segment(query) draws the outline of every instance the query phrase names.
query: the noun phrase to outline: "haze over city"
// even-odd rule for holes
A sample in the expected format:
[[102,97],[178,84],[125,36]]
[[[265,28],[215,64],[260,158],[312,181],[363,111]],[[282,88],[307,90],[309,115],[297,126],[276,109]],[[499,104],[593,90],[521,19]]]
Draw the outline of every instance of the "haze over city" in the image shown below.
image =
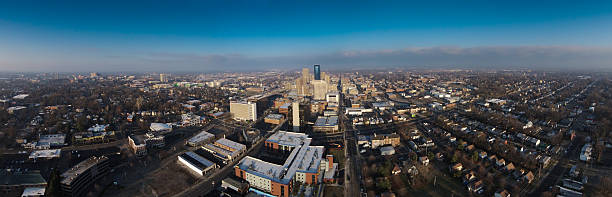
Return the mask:
[[439,68],[569,70],[609,70],[612,66],[612,3],[608,1],[511,1],[506,2],[476,1],[459,2],[455,1],[420,2],[400,1],[373,2],[317,1],[290,2],[282,1],[242,1],[231,3],[216,1],[151,2],[147,1],[109,1],[96,3],[79,1],[5,1],[0,5],[0,71],[83,72],[159,71],[176,72],[248,71],[278,69],[294,69],[315,63],[324,64],[330,69],[399,68],[434,69]]

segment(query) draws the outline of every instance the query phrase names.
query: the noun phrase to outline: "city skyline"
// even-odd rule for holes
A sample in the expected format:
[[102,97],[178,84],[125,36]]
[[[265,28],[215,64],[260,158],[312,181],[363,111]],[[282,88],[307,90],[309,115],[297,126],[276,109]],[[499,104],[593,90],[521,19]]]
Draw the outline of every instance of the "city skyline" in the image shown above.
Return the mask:
[[475,1],[457,3],[449,1],[431,3],[390,1],[383,4],[368,2],[297,2],[289,3],[278,1],[242,2],[231,4],[216,2],[180,2],[170,3],[108,2],[101,4],[68,1],[52,2],[19,1],[2,3],[0,9],[0,71],[29,72],[135,72],[140,71],[173,72],[247,71],[280,69],[291,70],[314,64],[324,65],[328,70],[362,68],[410,68],[433,69],[441,68],[494,69],[579,70],[610,71],[612,67],[612,24],[612,4],[606,1],[570,2],[546,1],[531,2],[527,1],[499,2]]

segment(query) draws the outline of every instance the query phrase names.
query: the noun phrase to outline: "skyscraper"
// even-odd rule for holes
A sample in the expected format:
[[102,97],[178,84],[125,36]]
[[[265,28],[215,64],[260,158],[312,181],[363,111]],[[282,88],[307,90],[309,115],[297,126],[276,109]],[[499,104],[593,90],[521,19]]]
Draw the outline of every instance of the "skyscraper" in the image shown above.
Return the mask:
[[328,91],[328,84],[326,81],[320,80],[314,80],[313,83],[314,88],[313,99],[316,100],[324,100],[327,98],[325,98]]
[[314,79],[317,80],[321,80],[321,78],[320,65],[314,65]]
[[166,74],[161,73],[159,78],[160,78],[160,82],[168,82],[168,80]]
[[303,68],[302,71],[302,77],[304,81],[305,84],[310,83],[311,78],[310,76],[309,69],[307,68]]
[[301,124],[300,123],[300,115],[299,102],[293,102],[292,105],[292,120],[293,130],[294,132],[298,132]]

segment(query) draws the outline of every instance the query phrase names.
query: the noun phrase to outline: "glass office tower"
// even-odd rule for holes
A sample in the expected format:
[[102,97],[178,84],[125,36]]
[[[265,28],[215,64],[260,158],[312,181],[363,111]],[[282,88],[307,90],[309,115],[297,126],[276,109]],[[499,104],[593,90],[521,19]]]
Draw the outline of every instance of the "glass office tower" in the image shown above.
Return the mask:
[[320,65],[314,65],[314,79],[317,80],[321,80]]

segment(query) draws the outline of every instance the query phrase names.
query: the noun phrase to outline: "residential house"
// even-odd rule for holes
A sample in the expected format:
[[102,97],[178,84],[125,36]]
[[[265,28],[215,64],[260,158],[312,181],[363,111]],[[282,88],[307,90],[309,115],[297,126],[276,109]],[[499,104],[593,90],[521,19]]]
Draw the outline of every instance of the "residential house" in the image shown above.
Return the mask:
[[479,154],[480,159],[484,159],[487,158],[487,152],[485,151],[481,151]]
[[505,166],[505,160],[502,158],[498,160],[497,161],[496,163],[497,167],[501,167]]
[[419,157],[419,160],[422,164],[423,165],[427,166],[429,162],[429,160],[427,156],[421,156],[423,157]]
[[463,167],[461,163],[458,163],[456,164],[451,167],[451,171],[459,171],[463,170]]
[[394,175],[397,175],[401,173],[401,168],[397,165],[396,164],[392,170],[392,174]]
[[504,190],[498,191],[494,194],[494,197],[510,197],[511,195],[505,188]]
[[475,181],[468,184],[468,190],[472,192],[478,192],[483,189],[484,185],[482,180],[477,180],[479,181]]

